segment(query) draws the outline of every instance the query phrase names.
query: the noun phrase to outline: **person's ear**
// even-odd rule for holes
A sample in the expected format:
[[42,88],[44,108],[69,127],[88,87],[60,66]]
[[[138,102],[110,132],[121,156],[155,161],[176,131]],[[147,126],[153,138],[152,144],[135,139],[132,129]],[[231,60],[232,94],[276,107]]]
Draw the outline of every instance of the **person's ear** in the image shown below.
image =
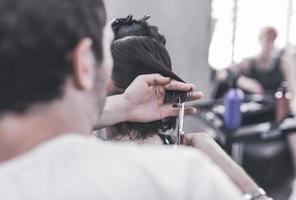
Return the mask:
[[76,47],[73,54],[73,77],[75,86],[82,90],[89,90],[93,88],[95,83],[96,70],[95,72],[96,61],[91,46],[92,48],[92,40],[87,38],[83,39],[83,41],[82,39]]

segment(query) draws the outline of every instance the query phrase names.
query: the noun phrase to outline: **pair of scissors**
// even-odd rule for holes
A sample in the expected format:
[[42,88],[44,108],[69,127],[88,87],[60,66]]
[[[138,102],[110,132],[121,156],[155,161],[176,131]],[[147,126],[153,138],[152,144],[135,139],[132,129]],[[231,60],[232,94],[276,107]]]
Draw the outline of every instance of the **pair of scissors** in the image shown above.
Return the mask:
[[178,122],[177,125],[178,123],[177,136],[177,140],[176,144],[179,145],[181,144],[181,136],[184,135],[183,125],[184,123],[184,115],[185,103],[183,102],[182,104],[181,99],[182,98],[179,98],[178,109],[178,119],[177,117]]

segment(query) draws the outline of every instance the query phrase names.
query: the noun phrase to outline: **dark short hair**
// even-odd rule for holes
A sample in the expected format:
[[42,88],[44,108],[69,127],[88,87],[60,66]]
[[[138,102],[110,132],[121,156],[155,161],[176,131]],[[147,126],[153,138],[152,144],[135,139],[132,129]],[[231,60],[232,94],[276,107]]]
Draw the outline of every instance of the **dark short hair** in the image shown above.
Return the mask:
[[[171,59],[168,52],[165,47],[166,41],[165,37],[159,33],[157,27],[149,25],[145,19],[138,20],[134,20],[131,15],[126,18],[119,19],[113,23],[113,30],[115,35],[115,39],[111,49],[114,61],[113,73],[112,74],[113,89],[112,94],[116,94],[123,93],[127,87],[131,84],[136,77],[143,74],[147,74],[158,73],[168,77],[183,81],[172,72],[172,66]],[[129,135],[133,139],[142,139],[153,135],[156,133],[163,133],[169,130],[173,130],[176,125],[176,117],[169,117],[164,119],[146,123],[128,122],[120,123],[111,127],[111,137],[117,137]],[[165,103],[176,103],[178,97],[184,98],[185,93],[175,92],[166,92]]]
[[64,93],[63,88],[66,78],[70,76],[72,72],[72,65],[70,55],[81,39],[87,37],[93,39],[93,50],[98,62],[102,60],[103,55],[102,38],[106,17],[105,8],[102,0],[1,0],[0,5],[0,113],[13,111],[14,112],[24,112],[32,105],[38,103],[45,103],[62,97]]

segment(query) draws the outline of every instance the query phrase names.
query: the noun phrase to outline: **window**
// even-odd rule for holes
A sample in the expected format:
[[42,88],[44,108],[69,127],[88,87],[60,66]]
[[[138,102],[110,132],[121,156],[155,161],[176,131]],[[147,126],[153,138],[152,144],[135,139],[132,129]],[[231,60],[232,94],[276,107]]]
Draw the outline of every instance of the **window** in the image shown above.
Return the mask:
[[233,20],[233,16],[234,0],[213,0],[212,5],[212,22],[213,30],[212,41],[210,45],[209,54],[209,64],[214,67],[219,68],[226,66],[231,62],[232,53],[233,47],[232,49],[233,27],[234,25]]
[[288,42],[294,45],[296,45],[296,1],[291,0],[291,4],[290,2],[291,7],[289,15],[290,19],[289,23]]
[[278,37],[275,45],[279,48],[283,48],[289,41],[296,43],[296,38],[291,36],[296,34],[296,6],[292,4],[294,0],[217,0],[213,0],[212,5],[212,18],[215,23],[211,45],[210,44],[209,61],[210,65],[215,69],[223,69],[229,66],[233,62],[240,62],[243,58],[255,55],[259,50],[260,46],[259,45],[258,35],[262,27],[267,26],[272,26],[276,28],[278,32]]

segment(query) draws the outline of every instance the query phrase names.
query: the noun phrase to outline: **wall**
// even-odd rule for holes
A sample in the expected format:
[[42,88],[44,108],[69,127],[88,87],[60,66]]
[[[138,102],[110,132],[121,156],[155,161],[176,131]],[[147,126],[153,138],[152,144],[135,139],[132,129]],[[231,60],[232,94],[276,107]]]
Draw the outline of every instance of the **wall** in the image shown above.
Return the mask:
[[167,40],[167,46],[173,61],[173,68],[176,73],[186,81],[194,83],[208,96],[210,90],[208,60],[208,50],[210,35],[210,14],[211,0],[106,0],[106,5],[110,20],[116,17],[124,17],[132,13],[136,18],[140,18],[149,13],[151,16],[150,22],[160,27],[160,32],[166,36]]

